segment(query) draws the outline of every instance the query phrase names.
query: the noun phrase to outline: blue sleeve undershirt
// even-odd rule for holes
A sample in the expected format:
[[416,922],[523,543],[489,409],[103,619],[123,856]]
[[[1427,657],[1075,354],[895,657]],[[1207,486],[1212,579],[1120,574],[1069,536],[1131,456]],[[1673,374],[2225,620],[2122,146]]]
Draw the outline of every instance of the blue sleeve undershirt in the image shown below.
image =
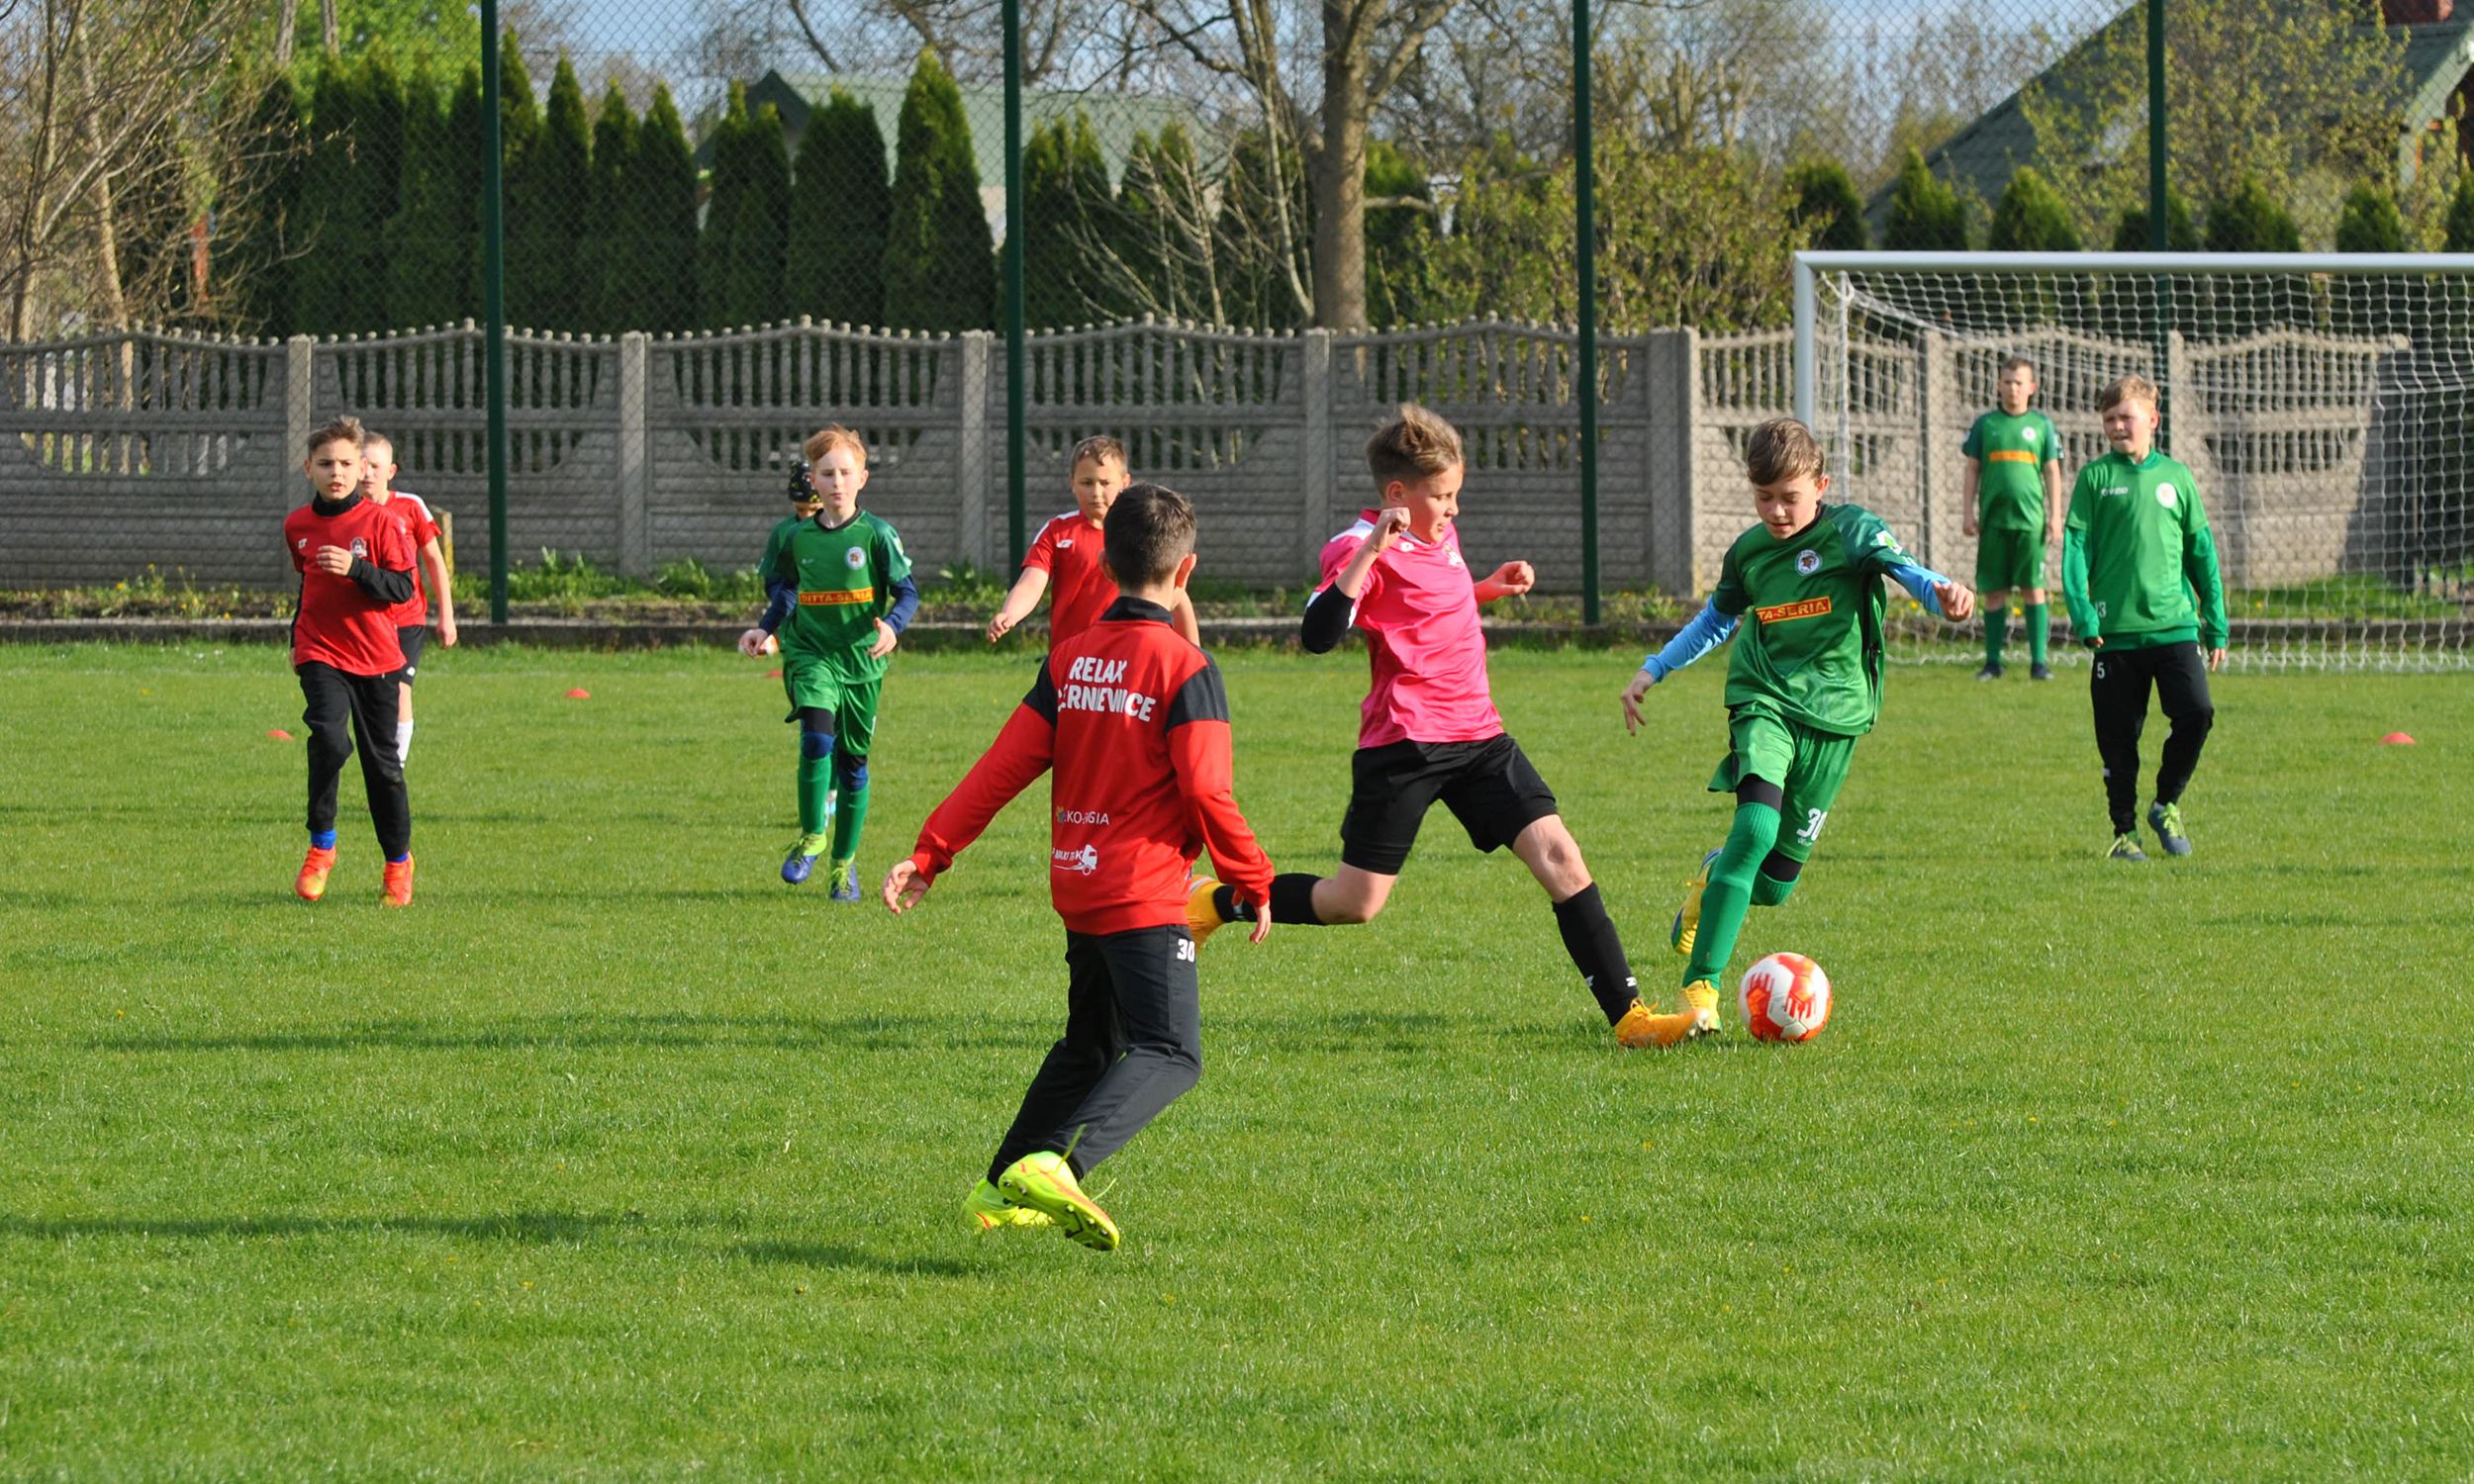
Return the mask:
[[1929,612],[1937,616],[1943,616],[1943,611],[1935,586],[1950,582],[1948,578],[1928,568],[1912,564],[1900,564],[1887,569],[1887,575],[1897,582]]
[[894,581],[891,590],[895,601],[883,620],[898,635],[904,632],[919,605],[919,594],[911,576],[905,575]]
[[1738,624],[1738,616],[1723,613],[1712,601],[1705,602],[1703,608],[1662,649],[1646,658],[1641,668],[1650,672],[1656,681],[1663,681],[1671,673],[1687,666],[1728,640]]

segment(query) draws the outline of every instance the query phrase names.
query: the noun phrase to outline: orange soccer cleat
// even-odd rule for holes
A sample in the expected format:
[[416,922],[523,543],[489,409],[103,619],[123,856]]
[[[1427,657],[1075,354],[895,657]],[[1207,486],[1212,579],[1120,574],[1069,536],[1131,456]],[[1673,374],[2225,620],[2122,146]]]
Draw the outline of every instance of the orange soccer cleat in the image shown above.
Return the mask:
[[326,891],[329,878],[336,859],[335,848],[312,846],[308,851],[297,878],[295,887],[296,893],[302,900],[314,902],[321,899]]
[[384,864],[381,905],[399,907],[409,906],[413,898],[414,860],[409,854],[403,861]]

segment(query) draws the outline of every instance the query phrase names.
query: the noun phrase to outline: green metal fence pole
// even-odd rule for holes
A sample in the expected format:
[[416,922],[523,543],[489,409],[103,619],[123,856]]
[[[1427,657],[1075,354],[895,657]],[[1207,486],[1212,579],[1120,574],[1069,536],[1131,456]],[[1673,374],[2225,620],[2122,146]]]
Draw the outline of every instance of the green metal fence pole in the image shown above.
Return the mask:
[[[2168,186],[2164,0],[2146,0],[2146,31],[2149,155],[2148,208],[2150,249],[2160,253],[2170,249],[2167,212]],[[2160,391],[2158,444],[2170,448],[2163,423],[2173,393],[2169,377],[2173,307],[2172,282],[2168,276],[2162,283],[2158,299],[2154,379]]]
[[486,451],[489,503],[491,615],[494,626],[508,622],[507,452],[504,268],[504,191],[502,149],[500,40],[497,0],[481,0],[483,149],[482,229],[485,349]]
[[1026,511],[1024,264],[1025,212],[1023,199],[1020,0],[1002,0],[1005,214],[1006,218],[1002,257],[1006,383],[1006,438],[1009,570],[1019,569],[1027,550]]
[[1577,395],[1579,417],[1579,472],[1581,489],[1583,620],[1596,625],[1600,617],[1597,435],[1597,316],[1594,262],[1594,165],[1592,144],[1590,0],[1573,0],[1572,13],[1574,85],[1573,114],[1575,164],[1577,316],[1578,344]]

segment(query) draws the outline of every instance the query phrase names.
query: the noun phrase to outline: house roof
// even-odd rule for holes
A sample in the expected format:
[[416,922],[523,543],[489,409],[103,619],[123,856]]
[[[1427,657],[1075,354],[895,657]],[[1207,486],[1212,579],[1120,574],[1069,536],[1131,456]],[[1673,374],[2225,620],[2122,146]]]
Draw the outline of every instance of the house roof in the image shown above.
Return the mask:
[[[2144,60],[2144,4],[2132,4],[2077,43],[2060,59],[1925,155],[1933,174],[1991,205],[2020,165],[2034,163],[2044,168],[2034,128],[2021,105],[2021,96],[2040,87],[2068,88],[2069,79],[2113,49]],[[2474,69],[2474,18],[2404,27],[2407,37],[2400,76],[2400,175],[2410,176],[2417,163],[2416,141],[2427,127],[2447,114],[2448,101]],[[1894,181],[1881,186],[1866,202],[1865,217],[1877,235],[1885,222]]]

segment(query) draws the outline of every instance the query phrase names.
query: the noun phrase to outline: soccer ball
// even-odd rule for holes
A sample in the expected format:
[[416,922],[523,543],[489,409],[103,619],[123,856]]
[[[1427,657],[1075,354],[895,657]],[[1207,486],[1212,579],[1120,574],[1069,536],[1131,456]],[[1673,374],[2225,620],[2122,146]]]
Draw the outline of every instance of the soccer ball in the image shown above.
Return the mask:
[[1746,1025],[1756,1040],[1792,1043],[1810,1040],[1824,1028],[1831,1012],[1832,994],[1829,977],[1813,960],[1795,953],[1774,953],[1754,964],[1742,980],[1739,1005]]

